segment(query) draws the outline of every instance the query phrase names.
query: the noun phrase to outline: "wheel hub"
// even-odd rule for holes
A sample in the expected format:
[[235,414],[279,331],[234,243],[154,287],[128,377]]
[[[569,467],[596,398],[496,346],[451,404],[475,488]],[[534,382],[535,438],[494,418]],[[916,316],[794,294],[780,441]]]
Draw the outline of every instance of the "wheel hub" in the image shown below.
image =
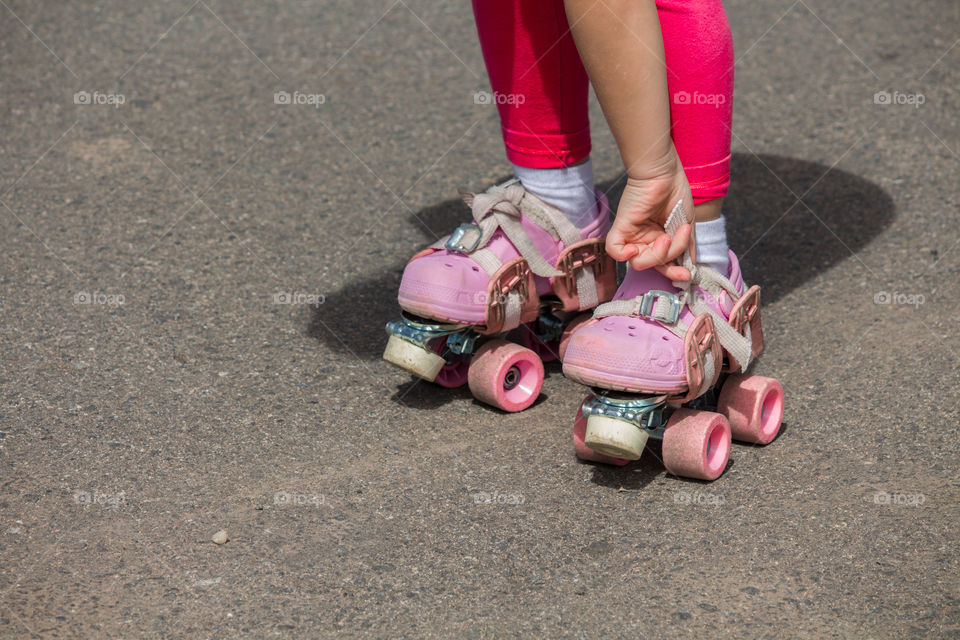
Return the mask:
[[504,379],[503,388],[506,390],[510,390],[516,387],[519,382],[521,377],[519,368],[515,365],[512,365],[506,373]]

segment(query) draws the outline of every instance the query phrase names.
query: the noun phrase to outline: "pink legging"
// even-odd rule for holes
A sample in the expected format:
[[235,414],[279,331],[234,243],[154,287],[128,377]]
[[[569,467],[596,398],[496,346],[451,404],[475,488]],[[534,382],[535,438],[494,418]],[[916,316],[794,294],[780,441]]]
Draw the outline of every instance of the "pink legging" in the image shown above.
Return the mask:
[[[516,165],[533,168],[555,168],[571,165],[587,157],[591,149],[588,113],[588,79],[571,35],[562,0],[472,0],[484,58],[499,111],[508,159]],[[656,0],[663,37],[671,108],[671,135],[691,186],[695,205],[726,195],[729,183],[733,79],[733,45],[728,22],[721,0]]]

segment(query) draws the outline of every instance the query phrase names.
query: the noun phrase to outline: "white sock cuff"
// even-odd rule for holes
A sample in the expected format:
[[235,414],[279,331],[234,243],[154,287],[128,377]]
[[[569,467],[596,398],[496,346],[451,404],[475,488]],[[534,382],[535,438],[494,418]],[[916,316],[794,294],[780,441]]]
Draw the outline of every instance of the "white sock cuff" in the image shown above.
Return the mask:
[[706,264],[725,274],[729,267],[728,245],[725,227],[725,218],[722,214],[718,219],[696,223],[696,236],[697,262]]
[[592,164],[592,160],[588,158],[586,162],[573,166],[559,168],[545,169],[531,168],[514,165],[514,173],[524,186],[532,191],[537,190],[552,191],[556,190],[567,191],[586,188],[592,190],[594,185],[594,178]]
[[574,166],[549,169],[537,169],[514,165],[514,174],[529,192],[546,202],[558,208],[577,226],[582,228],[597,218],[597,212],[592,161],[588,159],[584,163]]

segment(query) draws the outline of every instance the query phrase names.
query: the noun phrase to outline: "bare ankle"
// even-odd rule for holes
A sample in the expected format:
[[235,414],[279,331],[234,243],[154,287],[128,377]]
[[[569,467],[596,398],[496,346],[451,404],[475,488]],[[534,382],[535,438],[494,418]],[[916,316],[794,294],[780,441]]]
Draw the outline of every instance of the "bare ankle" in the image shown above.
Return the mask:
[[704,222],[717,219],[722,215],[722,208],[723,198],[719,198],[699,204],[694,206],[695,222]]

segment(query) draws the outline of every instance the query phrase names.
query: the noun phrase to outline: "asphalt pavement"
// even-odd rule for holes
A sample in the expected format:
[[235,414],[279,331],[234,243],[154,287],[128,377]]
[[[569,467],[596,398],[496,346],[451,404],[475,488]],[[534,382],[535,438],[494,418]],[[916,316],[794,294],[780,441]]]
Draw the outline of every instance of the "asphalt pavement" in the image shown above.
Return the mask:
[[[767,348],[754,371],[781,379],[787,398],[784,430],[768,447],[734,445],[727,473],[710,485],[668,475],[654,450],[623,469],[578,462],[570,438],[573,416],[586,391],[548,364],[542,399],[522,414],[505,414],[474,401],[468,392],[423,384],[380,360],[403,266],[411,254],[469,217],[456,188],[481,189],[508,174],[495,107],[473,100],[488,84],[468,3],[386,0],[331,3],[192,0],[169,2],[6,0],[0,5],[0,393],[0,638],[78,637],[761,638],[960,638],[960,433],[960,303],[960,4],[935,1],[732,0],[728,5],[737,55],[732,188],[726,204],[732,246],[741,256],[748,281],[762,285]],[[615,202],[622,184],[619,155],[593,101],[595,175]]]

